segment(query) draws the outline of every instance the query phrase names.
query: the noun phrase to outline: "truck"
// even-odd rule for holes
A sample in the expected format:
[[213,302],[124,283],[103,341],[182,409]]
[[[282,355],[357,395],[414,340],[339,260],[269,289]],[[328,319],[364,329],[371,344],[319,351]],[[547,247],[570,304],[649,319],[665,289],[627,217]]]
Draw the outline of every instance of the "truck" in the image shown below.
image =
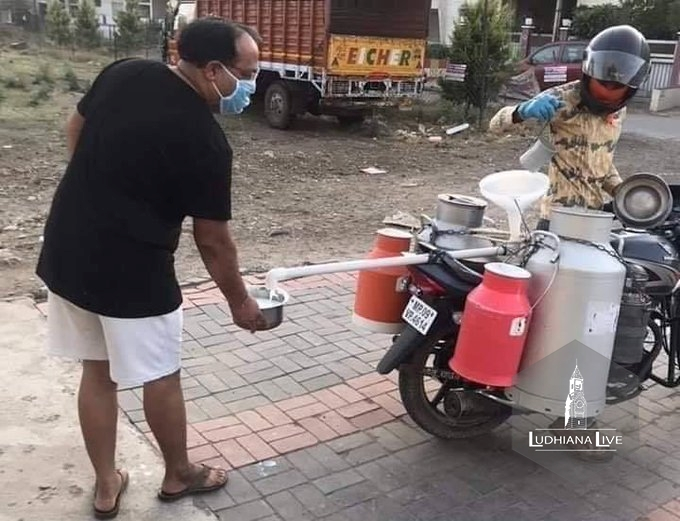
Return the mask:
[[260,72],[257,82],[257,94],[263,96],[265,116],[271,127],[287,129],[295,117],[306,113],[335,116],[343,124],[359,122],[376,107],[395,106],[421,96],[425,80],[424,65],[431,0],[196,0],[180,3],[176,11],[177,28],[169,37],[166,55],[170,63],[177,62],[176,37],[183,23],[198,17],[217,17],[254,27],[261,37]]

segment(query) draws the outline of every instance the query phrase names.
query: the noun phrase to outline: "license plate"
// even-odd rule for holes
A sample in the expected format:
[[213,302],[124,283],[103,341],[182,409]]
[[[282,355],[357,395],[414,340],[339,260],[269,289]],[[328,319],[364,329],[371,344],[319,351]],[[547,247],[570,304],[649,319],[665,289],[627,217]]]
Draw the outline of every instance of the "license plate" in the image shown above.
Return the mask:
[[402,319],[408,324],[414,328],[423,335],[426,335],[437,316],[437,311],[415,296],[412,296],[409,301],[402,315]]

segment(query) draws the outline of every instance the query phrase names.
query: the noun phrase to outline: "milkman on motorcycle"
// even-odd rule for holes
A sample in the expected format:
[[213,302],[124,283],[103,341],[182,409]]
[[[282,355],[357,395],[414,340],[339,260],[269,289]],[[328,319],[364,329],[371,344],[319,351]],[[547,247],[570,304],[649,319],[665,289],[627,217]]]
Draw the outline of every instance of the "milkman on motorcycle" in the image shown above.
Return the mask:
[[[622,180],[613,162],[614,152],[621,133],[627,105],[647,77],[650,67],[650,48],[644,36],[636,29],[627,25],[609,27],[594,37],[586,48],[582,65],[582,79],[554,87],[520,104],[503,108],[490,121],[490,130],[496,132],[506,131],[516,125],[532,120],[550,126],[555,153],[551,160],[548,171],[550,185],[547,193],[541,202],[540,217],[537,228],[544,231],[549,228],[551,205],[578,206],[599,210],[613,197]],[[613,452],[601,451],[589,446],[586,451],[574,453],[588,461],[606,461],[612,458]],[[569,435],[563,417],[556,419],[550,427],[555,435]],[[588,429],[596,429],[595,419],[588,419]]]
[[496,132],[506,131],[516,125],[532,120],[550,126],[555,153],[551,160],[548,172],[550,184],[547,194],[542,201],[537,229],[548,230],[551,205],[578,206],[601,210],[622,181],[613,161],[614,152],[620,136],[626,112],[626,106],[647,77],[650,67],[650,50],[648,42],[639,31],[627,24],[604,29],[591,40],[584,53],[581,79],[549,89],[529,100],[519,104],[502,108],[490,121],[490,130]]

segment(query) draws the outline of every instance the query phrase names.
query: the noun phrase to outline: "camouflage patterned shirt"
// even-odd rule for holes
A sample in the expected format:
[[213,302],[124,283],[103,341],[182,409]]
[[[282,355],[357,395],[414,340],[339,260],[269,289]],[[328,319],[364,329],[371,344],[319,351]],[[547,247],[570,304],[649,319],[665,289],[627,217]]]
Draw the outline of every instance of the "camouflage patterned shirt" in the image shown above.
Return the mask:
[[[615,149],[620,136],[626,108],[607,116],[596,116],[581,105],[580,80],[552,88],[547,91],[563,101],[565,106],[558,110],[550,124],[552,142],[555,150],[548,172],[550,187],[541,204],[541,218],[550,219],[550,208],[552,204],[568,206],[582,206],[599,210],[609,199],[614,189],[622,180],[612,161]],[[513,113],[517,106],[504,107],[490,121],[490,130],[494,132],[505,131],[513,126]]]

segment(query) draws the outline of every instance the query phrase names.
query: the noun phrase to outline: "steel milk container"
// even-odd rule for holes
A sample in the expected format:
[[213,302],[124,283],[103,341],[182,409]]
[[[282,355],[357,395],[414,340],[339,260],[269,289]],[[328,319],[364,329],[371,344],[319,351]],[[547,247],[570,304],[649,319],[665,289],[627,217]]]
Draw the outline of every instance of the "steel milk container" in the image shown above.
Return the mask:
[[543,247],[529,259],[526,268],[532,275],[528,296],[533,305],[543,295],[534,310],[528,337],[515,386],[508,390],[508,394],[519,406],[538,412],[559,416],[564,416],[570,381],[577,365],[583,376],[583,385],[588,417],[593,418],[603,411],[606,403],[606,388],[626,274],[626,268],[609,244],[609,235],[614,216],[608,213],[579,208],[553,207],[549,231],[560,237],[560,254],[558,263],[553,263],[554,251]]
[[465,234],[469,229],[482,227],[484,215],[487,205],[486,201],[478,198],[459,194],[439,194],[437,201],[436,213],[432,224],[426,225],[417,238],[423,241],[430,242],[440,248],[448,250],[458,250],[488,247],[494,245],[489,239]]

